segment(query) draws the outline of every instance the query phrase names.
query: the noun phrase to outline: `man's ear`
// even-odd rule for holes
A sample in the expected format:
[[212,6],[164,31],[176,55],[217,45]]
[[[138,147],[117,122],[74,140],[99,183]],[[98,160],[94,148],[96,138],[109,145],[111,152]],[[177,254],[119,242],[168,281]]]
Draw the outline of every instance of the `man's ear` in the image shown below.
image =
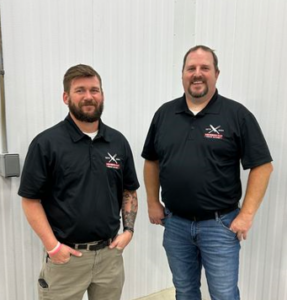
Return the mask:
[[67,92],[63,92],[63,102],[67,105],[68,105],[69,99],[68,93]]

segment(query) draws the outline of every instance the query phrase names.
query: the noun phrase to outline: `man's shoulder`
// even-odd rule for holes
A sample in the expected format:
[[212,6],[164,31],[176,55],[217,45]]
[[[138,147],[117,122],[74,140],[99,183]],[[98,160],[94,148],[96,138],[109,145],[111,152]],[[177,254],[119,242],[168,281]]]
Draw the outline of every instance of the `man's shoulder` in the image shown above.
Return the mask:
[[104,129],[104,136],[108,138],[111,141],[118,140],[122,140],[126,141],[127,140],[124,134],[118,130],[114,128],[103,123],[102,124],[102,125]]
[[36,136],[33,140],[33,142],[43,142],[53,140],[55,143],[58,136],[63,134],[65,131],[65,124],[63,120],[55,125],[44,130],[37,135]]
[[221,95],[218,95],[218,99],[220,102],[222,107],[225,111],[239,115],[247,115],[252,113],[247,109],[245,105],[237,101],[226,97]]
[[179,97],[168,101],[164,103],[159,107],[158,111],[161,111],[173,109],[174,108],[179,106],[177,105],[179,105],[184,101],[183,96],[181,97]]
[[156,118],[162,116],[174,115],[174,114],[177,110],[181,110],[183,106],[183,102],[185,101],[184,97],[180,97],[168,101],[164,103],[156,110],[155,115]]
[[233,108],[245,108],[246,110],[246,107],[241,103],[237,101],[221,95],[219,93],[218,96],[218,100],[222,102],[222,104],[228,107]]

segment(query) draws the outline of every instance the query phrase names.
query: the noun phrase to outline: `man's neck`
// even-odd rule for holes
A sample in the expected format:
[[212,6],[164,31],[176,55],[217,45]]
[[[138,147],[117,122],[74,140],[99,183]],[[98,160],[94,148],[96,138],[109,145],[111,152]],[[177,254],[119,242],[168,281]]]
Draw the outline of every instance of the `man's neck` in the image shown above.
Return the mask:
[[79,128],[82,132],[91,133],[96,132],[98,129],[99,125],[99,121],[91,122],[93,123],[80,121],[73,116],[74,115],[70,113],[71,118],[72,118],[75,123]]
[[205,97],[198,98],[188,97],[186,94],[186,100],[188,107],[191,111],[195,111],[198,112],[204,109],[207,105],[211,99],[212,98],[203,98]]
[[210,92],[206,95],[202,97],[198,98],[193,97],[187,93],[185,93],[186,99],[187,104],[190,110],[198,112],[204,109],[208,104],[212,98],[215,93],[215,89],[214,91]]

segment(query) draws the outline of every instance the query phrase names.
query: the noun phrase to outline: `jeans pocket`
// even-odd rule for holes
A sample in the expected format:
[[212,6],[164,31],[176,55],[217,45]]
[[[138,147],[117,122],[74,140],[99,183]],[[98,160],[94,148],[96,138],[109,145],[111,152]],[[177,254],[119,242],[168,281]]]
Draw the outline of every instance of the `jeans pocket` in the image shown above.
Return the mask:
[[165,207],[164,210],[164,218],[161,219],[162,225],[165,226],[167,220],[171,218],[172,214],[172,213],[169,209]]
[[233,220],[236,218],[239,213],[240,209],[238,208],[233,211],[227,214],[222,215],[218,217],[218,221],[222,226],[223,227],[227,230],[231,232],[236,235],[230,228],[230,226]]

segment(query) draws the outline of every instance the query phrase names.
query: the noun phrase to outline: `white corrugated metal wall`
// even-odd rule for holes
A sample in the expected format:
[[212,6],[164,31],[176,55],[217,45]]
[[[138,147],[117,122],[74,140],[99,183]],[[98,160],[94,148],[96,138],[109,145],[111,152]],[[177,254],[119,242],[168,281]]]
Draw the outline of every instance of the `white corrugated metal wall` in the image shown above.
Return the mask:
[[[162,229],[148,224],[142,175],[143,162],[140,156],[142,146],[152,115],[158,106],[182,93],[180,74],[182,58],[187,49],[196,43],[204,43],[216,49],[220,62],[221,73],[218,85],[221,93],[243,103],[254,112],[260,122],[273,154],[275,170],[266,197],[247,242],[243,242],[240,284],[243,300],[287,300],[287,263],[286,214],[286,158],[283,153],[286,143],[286,86],[284,72],[287,63],[286,26],[286,17],[287,10],[285,0],[256,0],[252,1],[212,0],[127,0],[123,1],[101,0],[8,0],[0,0],[3,36],[8,138],[9,151],[19,153],[23,162],[29,142],[37,133],[61,120],[66,115],[67,110],[61,99],[62,89],[62,77],[67,68],[74,64],[85,63],[93,65],[102,75],[106,97],[106,105],[103,118],[106,123],[122,131],[129,140],[133,149],[139,177],[142,186],[139,191],[140,209],[137,222],[135,239],[125,252],[126,280],[122,300],[130,300],[171,286],[171,279],[164,252],[161,246]],[[2,300],[36,300],[35,287],[41,261],[41,245],[30,229],[22,213],[17,190],[19,182],[18,178],[8,179],[0,178],[0,250],[0,294]],[[203,285],[203,295],[207,297],[206,284]]]
[[261,125],[263,131],[270,146],[274,161],[274,171],[268,191],[251,232],[247,241],[242,244],[240,282],[242,300],[287,300],[287,234],[286,230],[287,204],[287,194],[286,187],[287,181],[286,160],[287,137],[286,124],[287,106],[287,87],[286,83],[287,55],[287,23],[286,19],[287,9],[287,2],[283,0],[236,1],[222,0],[197,1],[196,26],[196,43],[206,43],[216,49],[219,56],[221,72],[218,84],[221,93],[244,104],[253,111]]

